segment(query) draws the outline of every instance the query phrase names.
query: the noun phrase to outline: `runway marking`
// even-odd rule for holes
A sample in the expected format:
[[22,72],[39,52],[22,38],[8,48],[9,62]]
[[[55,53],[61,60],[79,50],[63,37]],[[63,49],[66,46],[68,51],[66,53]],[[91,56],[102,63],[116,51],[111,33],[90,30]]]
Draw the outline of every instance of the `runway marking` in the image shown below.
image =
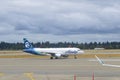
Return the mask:
[[34,76],[33,78],[33,73],[24,73],[24,75],[25,75],[32,80],[35,80]]
[[[120,61],[120,59],[101,59],[104,61]],[[91,60],[87,60],[90,61],[98,61],[95,59],[89,59]]]

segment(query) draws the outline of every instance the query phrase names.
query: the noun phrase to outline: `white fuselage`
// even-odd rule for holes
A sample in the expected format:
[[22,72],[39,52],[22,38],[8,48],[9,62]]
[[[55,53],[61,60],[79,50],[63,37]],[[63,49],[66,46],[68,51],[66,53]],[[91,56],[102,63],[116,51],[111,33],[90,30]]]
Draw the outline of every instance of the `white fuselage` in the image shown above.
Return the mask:
[[84,53],[84,51],[83,51],[78,48],[34,48],[35,51],[45,54],[46,53],[50,53],[63,54],[63,55],[66,54],[64,55],[68,54],[67,55],[71,54],[75,54]]

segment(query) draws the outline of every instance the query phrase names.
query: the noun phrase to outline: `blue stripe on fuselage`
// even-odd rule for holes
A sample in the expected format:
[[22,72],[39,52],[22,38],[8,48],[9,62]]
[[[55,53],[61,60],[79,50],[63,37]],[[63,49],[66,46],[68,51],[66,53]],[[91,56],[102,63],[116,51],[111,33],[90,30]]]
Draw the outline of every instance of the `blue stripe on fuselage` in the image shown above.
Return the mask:
[[33,49],[35,48],[31,48],[29,49],[24,49],[23,51],[28,53],[36,55],[40,55],[40,53],[38,53],[38,52]]
[[69,50],[64,53],[68,54],[66,53],[71,54],[75,54],[79,52],[75,51],[73,51]]

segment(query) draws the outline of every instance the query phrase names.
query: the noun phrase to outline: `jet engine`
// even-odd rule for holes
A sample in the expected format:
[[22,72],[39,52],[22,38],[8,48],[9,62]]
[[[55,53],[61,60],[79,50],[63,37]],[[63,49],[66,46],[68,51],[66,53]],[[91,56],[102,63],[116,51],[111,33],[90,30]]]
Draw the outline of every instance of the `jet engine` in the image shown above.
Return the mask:
[[61,57],[61,54],[57,53],[56,55],[55,53],[55,59],[57,59]]

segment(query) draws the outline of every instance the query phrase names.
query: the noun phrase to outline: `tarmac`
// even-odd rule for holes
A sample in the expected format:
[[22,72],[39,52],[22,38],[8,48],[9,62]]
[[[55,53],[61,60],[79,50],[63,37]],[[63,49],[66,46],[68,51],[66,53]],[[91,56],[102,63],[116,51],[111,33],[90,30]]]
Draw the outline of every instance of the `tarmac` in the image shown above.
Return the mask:
[[[111,67],[103,66],[100,64],[99,63],[94,56],[95,55],[96,55],[100,58],[107,64],[120,65],[120,51],[119,49],[117,50],[85,50],[85,54],[77,55],[78,59],[73,59],[73,56],[71,56],[67,59],[56,59],[50,60],[49,58],[51,57],[47,56],[43,56],[41,57],[39,56],[35,56],[24,53],[21,51],[0,51],[0,80],[116,80],[120,80],[120,68],[115,67]],[[93,78],[94,75],[94,79]]]
[[[94,73],[95,80],[120,80],[120,68],[112,67],[108,67],[100,65],[95,58],[84,58],[74,59],[70,58],[66,59],[54,59],[52,60],[45,58],[46,59],[42,58],[0,58],[0,80],[76,80],[93,80],[92,77]],[[105,61],[105,63],[120,65],[120,58],[116,58],[106,59],[101,59]]]

